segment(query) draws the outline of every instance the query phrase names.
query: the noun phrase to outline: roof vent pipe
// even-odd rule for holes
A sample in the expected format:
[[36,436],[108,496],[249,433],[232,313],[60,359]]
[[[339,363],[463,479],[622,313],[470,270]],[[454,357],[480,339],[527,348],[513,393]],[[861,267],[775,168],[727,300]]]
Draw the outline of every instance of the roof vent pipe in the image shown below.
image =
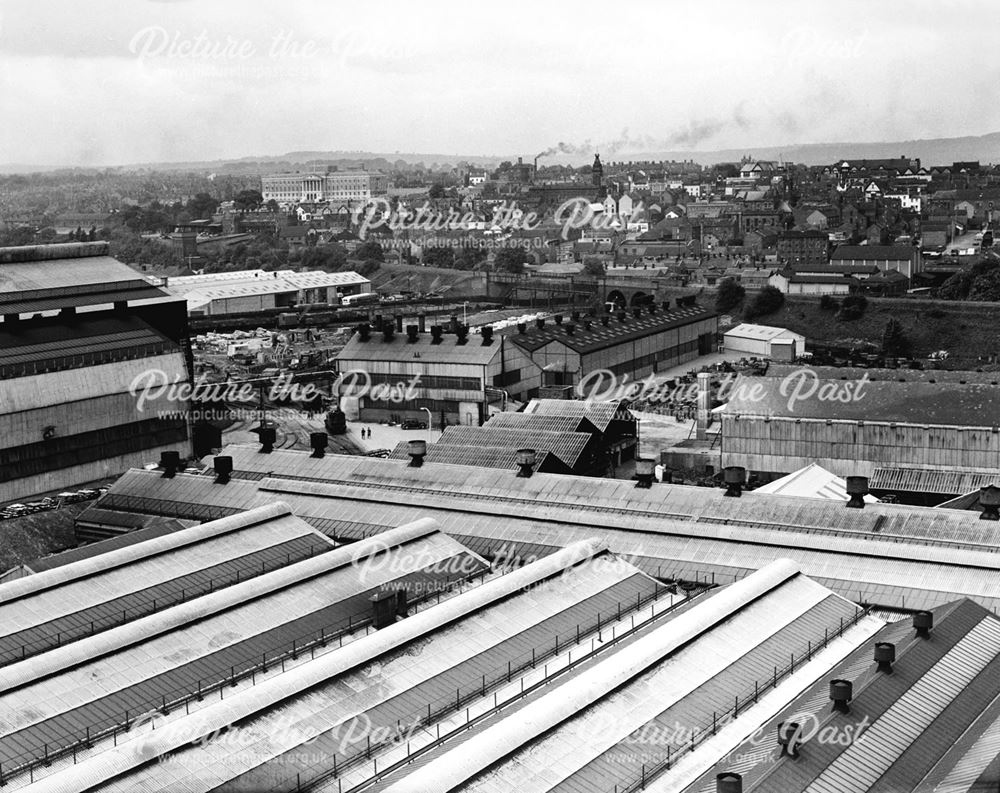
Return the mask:
[[606,327],[609,325],[610,317],[610,316],[606,314],[601,316],[601,322],[602,326]]
[[394,337],[395,332],[391,321],[384,324],[382,331],[383,337],[383,342],[391,342]]
[[571,317],[572,321],[577,322],[580,320],[580,311],[574,309],[571,313]]
[[781,749],[780,756],[782,757],[787,756],[796,760],[799,756],[799,746],[801,743],[801,726],[798,722],[788,722],[780,722],[777,727],[777,741]]
[[273,450],[274,444],[276,440],[276,429],[273,427],[261,427],[258,432],[259,439],[261,443],[260,453],[271,453]]
[[619,311],[617,315],[617,317],[620,323],[625,323],[627,315],[625,311]]
[[523,322],[517,324],[518,335],[522,335],[526,334],[527,328],[527,324]]
[[371,328],[367,323],[363,323],[358,326],[358,331],[361,342],[365,342],[369,341]]
[[570,322],[565,325],[566,333],[571,336],[574,335],[576,328],[576,323]]
[[435,325],[431,327],[432,344],[436,345],[440,344],[442,340],[443,330],[442,326]]
[[233,460],[231,456],[215,456],[213,465],[216,476],[215,483],[220,484],[225,484],[229,482],[231,474],[233,470]]
[[716,775],[716,793],[743,793],[742,775],[731,772],[724,772]]
[[467,340],[469,329],[467,325],[462,325],[456,330],[457,342],[456,340],[457,345],[465,345],[467,342]]
[[418,317],[418,329],[420,333],[426,333],[426,315],[421,313]]
[[163,478],[173,478],[180,466],[180,453],[177,451],[162,451],[160,457],[160,467],[164,469]]
[[451,315],[450,320],[450,333],[457,333],[458,327],[459,327],[457,315]]
[[853,697],[853,686],[851,681],[842,679],[830,680],[830,698],[833,702],[833,711],[846,714],[850,712],[849,703]]
[[929,611],[919,611],[913,614],[913,626],[918,637],[928,639],[930,636],[930,632],[933,626],[933,614]]
[[979,502],[982,508],[980,520],[1000,520],[1000,488],[993,484],[980,488]]
[[310,434],[310,445],[313,451],[310,457],[317,458],[323,458],[328,442],[328,435],[324,432],[314,432]]
[[893,669],[892,666],[896,657],[894,644],[887,642],[877,642],[874,647],[874,661],[878,664],[877,671],[887,674],[892,674]]
[[418,325],[411,324],[406,326],[406,330],[408,339],[408,343],[416,343],[418,339],[419,330]]
[[376,631],[394,624],[396,618],[398,597],[395,590],[388,588],[383,588],[371,596],[370,600],[372,604],[372,624]]
[[396,315],[394,316],[396,332],[401,334],[403,331],[403,315]]
[[666,312],[670,310],[670,301],[669,299],[661,301],[661,305],[662,309]]
[[856,508],[863,509],[865,506],[864,496],[868,494],[869,490],[868,485],[868,478],[861,476],[848,476],[846,479],[846,491],[850,498],[846,506],[850,508]]
[[636,458],[636,465],[635,469],[637,482],[636,488],[650,489],[654,478],[654,460],[647,458]]
[[563,321],[563,315],[558,313],[554,315],[554,320],[556,325],[561,325]]
[[535,449],[517,449],[515,460],[519,468],[517,476],[521,478],[527,478],[532,476],[533,470],[536,460],[536,454]]
[[536,327],[539,329],[543,329],[545,326],[545,319],[540,317],[536,319]]
[[485,326],[481,329],[482,341],[482,346],[489,346],[492,344],[494,329],[489,326]]
[[642,314],[642,307],[637,305],[633,309],[633,314],[635,318],[641,318]]
[[724,496],[729,497],[740,497],[746,476],[746,469],[739,466],[731,466],[724,469],[724,483],[728,486]]
[[427,452],[427,444],[426,440],[410,440],[408,443],[408,453],[411,459],[408,467],[421,467]]

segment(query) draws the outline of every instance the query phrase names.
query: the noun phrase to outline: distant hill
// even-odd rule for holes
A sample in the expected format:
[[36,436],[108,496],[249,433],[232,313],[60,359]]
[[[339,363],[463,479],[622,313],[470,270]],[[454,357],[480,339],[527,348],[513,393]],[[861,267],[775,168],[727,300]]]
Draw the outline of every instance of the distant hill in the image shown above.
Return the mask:
[[[959,160],[978,160],[984,163],[1000,163],[1000,131],[980,136],[866,143],[853,142],[804,144],[701,151],[686,150],[601,152],[604,161],[653,160],[692,160],[705,165],[737,161],[748,154],[756,159],[789,161],[813,165],[830,164],[842,158],[860,158],[919,157],[924,165],[948,165]],[[290,151],[280,155],[265,155],[224,160],[146,163],[118,166],[124,170],[175,170],[225,174],[238,174],[319,169],[331,164],[342,168],[364,166],[370,169],[390,169],[399,165],[422,164],[426,167],[451,167],[463,162],[478,166],[494,166],[504,160],[515,161],[519,155],[527,162],[532,160],[534,152],[503,155],[474,155],[367,152],[357,151],[317,151]],[[0,174],[46,172],[74,166],[16,164],[0,164]],[[557,161],[583,165],[591,161],[588,156],[560,157]]]
[[782,160],[810,165],[832,164],[839,159],[886,158],[905,156],[919,158],[924,165],[950,165],[956,161],[977,160],[984,163],[1000,163],[1000,131],[988,135],[887,142],[796,144],[758,148],[748,148],[695,152],[681,150],[646,153],[620,152],[606,159],[617,161],[626,160],[679,160],[692,159],[703,164],[713,164],[723,162],[737,162],[748,154],[756,159],[769,160]]

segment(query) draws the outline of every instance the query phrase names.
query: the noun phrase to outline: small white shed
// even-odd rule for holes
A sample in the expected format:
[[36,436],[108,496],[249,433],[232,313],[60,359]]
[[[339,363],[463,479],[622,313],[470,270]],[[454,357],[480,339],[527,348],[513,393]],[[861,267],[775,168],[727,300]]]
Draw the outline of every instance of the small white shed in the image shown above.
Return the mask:
[[773,358],[771,343],[777,341],[774,352],[782,360],[789,360],[789,341],[792,341],[791,360],[805,352],[805,337],[784,328],[746,323],[742,323],[724,334],[724,348],[726,352],[738,352],[753,356]]

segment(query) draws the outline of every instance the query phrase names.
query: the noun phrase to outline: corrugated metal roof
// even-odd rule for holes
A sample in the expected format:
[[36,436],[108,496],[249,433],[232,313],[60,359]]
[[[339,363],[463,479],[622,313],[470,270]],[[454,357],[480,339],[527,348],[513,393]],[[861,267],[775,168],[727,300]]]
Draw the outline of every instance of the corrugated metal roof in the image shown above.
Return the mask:
[[[558,634],[566,642],[580,624],[592,625],[598,613],[611,614],[658,590],[656,584],[623,561],[607,557],[607,563],[558,566],[528,587],[521,583],[529,567],[479,586],[450,602],[458,616],[436,616],[450,604],[436,606],[300,666],[245,692],[226,696],[231,708],[247,708],[250,715],[239,717],[242,735],[260,736],[251,747],[219,735],[180,745],[169,763],[129,764],[102,778],[102,789],[117,791],[170,787],[198,790],[227,784],[236,790],[311,783],[317,775],[328,774],[335,762],[344,769],[346,757],[366,753],[365,735],[358,741],[358,726],[409,725],[427,718],[428,706],[438,722],[454,715],[456,691],[464,711],[466,697],[479,698],[482,687],[508,682],[509,664],[531,666],[532,648],[547,648]],[[377,753],[380,741],[396,742],[366,731]],[[483,603],[475,608],[462,605],[472,598]],[[508,591],[512,575],[519,579],[513,591]],[[413,637],[396,641],[397,634]]]
[[[111,538],[33,560],[27,563],[34,573],[63,566],[80,560],[94,557],[104,553],[184,529],[185,525],[175,519],[159,518],[151,518],[143,515],[143,527]],[[117,517],[120,513],[108,513]]]
[[935,720],[961,691],[1000,653],[1000,621],[988,617],[982,620],[948,651],[930,670],[914,683],[855,741],[805,789],[813,793],[864,793],[880,781],[888,790],[893,788],[892,780],[884,777],[904,749],[933,724]]
[[[317,461],[304,452],[257,453],[256,447],[226,447],[237,470],[271,471],[274,478],[314,464],[321,475],[310,473],[310,482],[273,478],[213,487],[209,477],[187,477],[205,482],[193,487],[179,478],[151,481],[152,489],[169,490],[181,511],[207,491],[208,496],[237,484],[244,504],[260,503],[261,498],[282,498],[293,504],[296,513],[318,528],[321,521],[335,519],[346,537],[364,536],[379,527],[432,515],[464,542],[562,547],[599,529],[620,553],[635,554],[646,571],[689,578],[714,576],[726,582],[783,555],[799,559],[811,576],[849,598],[891,606],[926,607],[966,595],[1000,607],[1000,526],[973,513],[877,503],[852,511],[835,502],[746,492],[741,499],[725,498],[721,489],[658,485],[644,491],[628,481],[537,473],[526,480],[512,472],[429,463],[413,469],[401,461],[329,455]],[[128,504],[143,497],[145,476],[131,473],[104,498],[121,493]]]
[[537,429],[517,429],[506,427],[493,427],[490,421],[480,427],[454,425],[446,428],[435,445],[452,445],[506,448],[514,450],[522,448],[532,448],[549,452],[571,468],[577,465],[593,436],[583,432],[556,432]]
[[[99,255],[80,257],[3,263],[0,267],[0,296],[42,290],[66,290],[69,296],[75,292],[78,297],[85,291],[78,287],[96,284],[128,284],[131,289],[136,282],[149,289],[150,284],[142,279],[135,270],[111,256]],[[161,296],[166,293],[156,290]]]
[[[516,460],[517,450],[509,447],[497,447],[446,445],[436,443],[427,445],[426,463],[441,463],[513,470],[517,469]],[[389,456],[389,459],[410,460],[408,441],[401,441]],[[550,452],[536,450],[535,470],[541,470]]]
[[427,332],[419,335],[414,343],[409,342],[407,333],[395,333],[391,341],[385,341],[382,333],[372,330],[368,341],[362,341],[358,333],[353,334],[336,358],[341,370],[368,361],[435,363],[448,363],[484,366],[501,356],[502,344],[497,336],[490,345],[484,346],[480,337],[470,335],[464,345],[458,344],[456,335],[443,334],[441,344],[434,344],[432,336]]
[[785,378],[806,368],[822,380],[857,380],[864,377],[873,382],[879,381],[894,382],[928,382],[961,384],[976,383],[996,385],[1000,384],[1000,372],[991,372],[897,369],[823,366],[792,364],[769,363],[765,375],[769,377]]
[[743,323],[733,328],[725,333],[725,337],[740,338],[759,340],[770,340],[780,336],[789,336],[797,338],[804,338],[800,334],[796,334],[785,328],[747,323]]
[[[732,397],[725,406],[724,412],[748,417],[765,416],[787,419],[811,419],[861,421],[868,423],[895,422],[925,426],[1000,427],[1000,392],[996,386],[981,384],[960,385],[949,383],[875,381],[856,385],[857,399],[847,393],[848,400],[805,398],[806,393],[842,393],[845,384],[838,379],[826,380],[812,377],[805,369],[801,380],[787,381],[769,377],[740,376],[734,385]],[[790,399],[800,385],[799,398]]]
[[571,414],[566,415],[550,414],[541,415],[536,413],[516,412],[503,412],[495,414],[487,420],[487,425],[495,428],[500,427],[557,432],[575,432],[580,429],[581,419]]
[[524,409],[524,414],[539,416],[570,416],[580,419],[586,419],[600,432],[606,432],[611,422],[615,420],[633,420],[634,418],[624,406],[623,401],[619,400],[603,402],[586,400],[532,399]]
[[[350,563],[357,551],[349,558],[332,556],[320,558],[301,579],[255,598],[251,595],[234,606],[214,612],[207,606],[195,613],[191,621],[168,632],[154,636],[1,695],[2,714],[0,718],[1,760],[8,769],[31,756],[41,756],[45,744],[52,753],[82,738],[80,725],[88,725],[93,734],[125,721],[126,711],[135,715],[159,708],[163,700],[169,703],[208,688],[261,662],[266,653],[274,660],[297,639],[300,646],[319,639],[321,629],[331,636],[351,625],[360,625],[371,617],[370,594],[387,585],[410,592],[412,601],[436,592],[460,578],[479,573],[486,567],[457,543],[437,532],[415,540],[376,550],[379,558],[370,564]],[[295,567],[284,572],[294,575]]]
[[977,497],[979,488],[993,484],[1000,484],[1000,471],[979,471],[935,470],[900,467],[876,467],[868,483],[871,489],[925,493],[952,494],[957,495],[976,491]]
[[[292,515],[239,532],[227,534],[83,577],[0,605],[0,666],[126,623],[217,588],[250,578],[302,558],[307,558],[331,548],[332,543]],[[61,569],[71,573],[78,561]]]
[[552,342],[558,342],[581,354],[586,354],[670,330],[717,317],[713,311],[697,306],[676,309],[665,313],[644,313],[639,319],[630,314],[626,315],[624,322],[615,317],[606,326],[597,321],[593,322],[590,329],[578,325],[571,336],[567,331],[567,325],[546,324],[543,328],[529,327],[525,333],[510,334],[509,338],[511,342],[531,353]]

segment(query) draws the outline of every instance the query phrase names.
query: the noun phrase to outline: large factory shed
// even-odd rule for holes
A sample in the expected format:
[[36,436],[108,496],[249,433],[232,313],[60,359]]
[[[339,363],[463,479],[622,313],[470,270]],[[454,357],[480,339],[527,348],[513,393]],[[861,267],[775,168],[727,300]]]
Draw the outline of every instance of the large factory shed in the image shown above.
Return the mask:
[[1000,562],[994,548],[1000,543],[1000,523],[980,520],[976,512],[875,503],[856,510],[834,501],[744,492],[740,498],[726,498],[722,490],[655,483],[646,490],[629,481],[539,473],[524,478],[516,471],[423,462],[419,468],[403,461],[328,455],[318,459],[305,452],[275,451],[263,455],[256,446],[229,446],[223,451],[233,462],[233,480],[222,486],[210,475],[181,475],[165,480],[156,472],[133,471],[121,479],[93,508],[192,519],[218,517],[219,509],[234,512],[277,499],[288,502],[299,517],[338,541],[355,540],[422,517],[434,517],[447,532],[482,556],[536,558],[599,532],[614,552],[628,555],[640,569],[658,578],[715,583],[731,582],[779,558],[792,558],[817,581],[855,602],[906,610],[932,607],[969,596],[991,609],[1000,608]]

